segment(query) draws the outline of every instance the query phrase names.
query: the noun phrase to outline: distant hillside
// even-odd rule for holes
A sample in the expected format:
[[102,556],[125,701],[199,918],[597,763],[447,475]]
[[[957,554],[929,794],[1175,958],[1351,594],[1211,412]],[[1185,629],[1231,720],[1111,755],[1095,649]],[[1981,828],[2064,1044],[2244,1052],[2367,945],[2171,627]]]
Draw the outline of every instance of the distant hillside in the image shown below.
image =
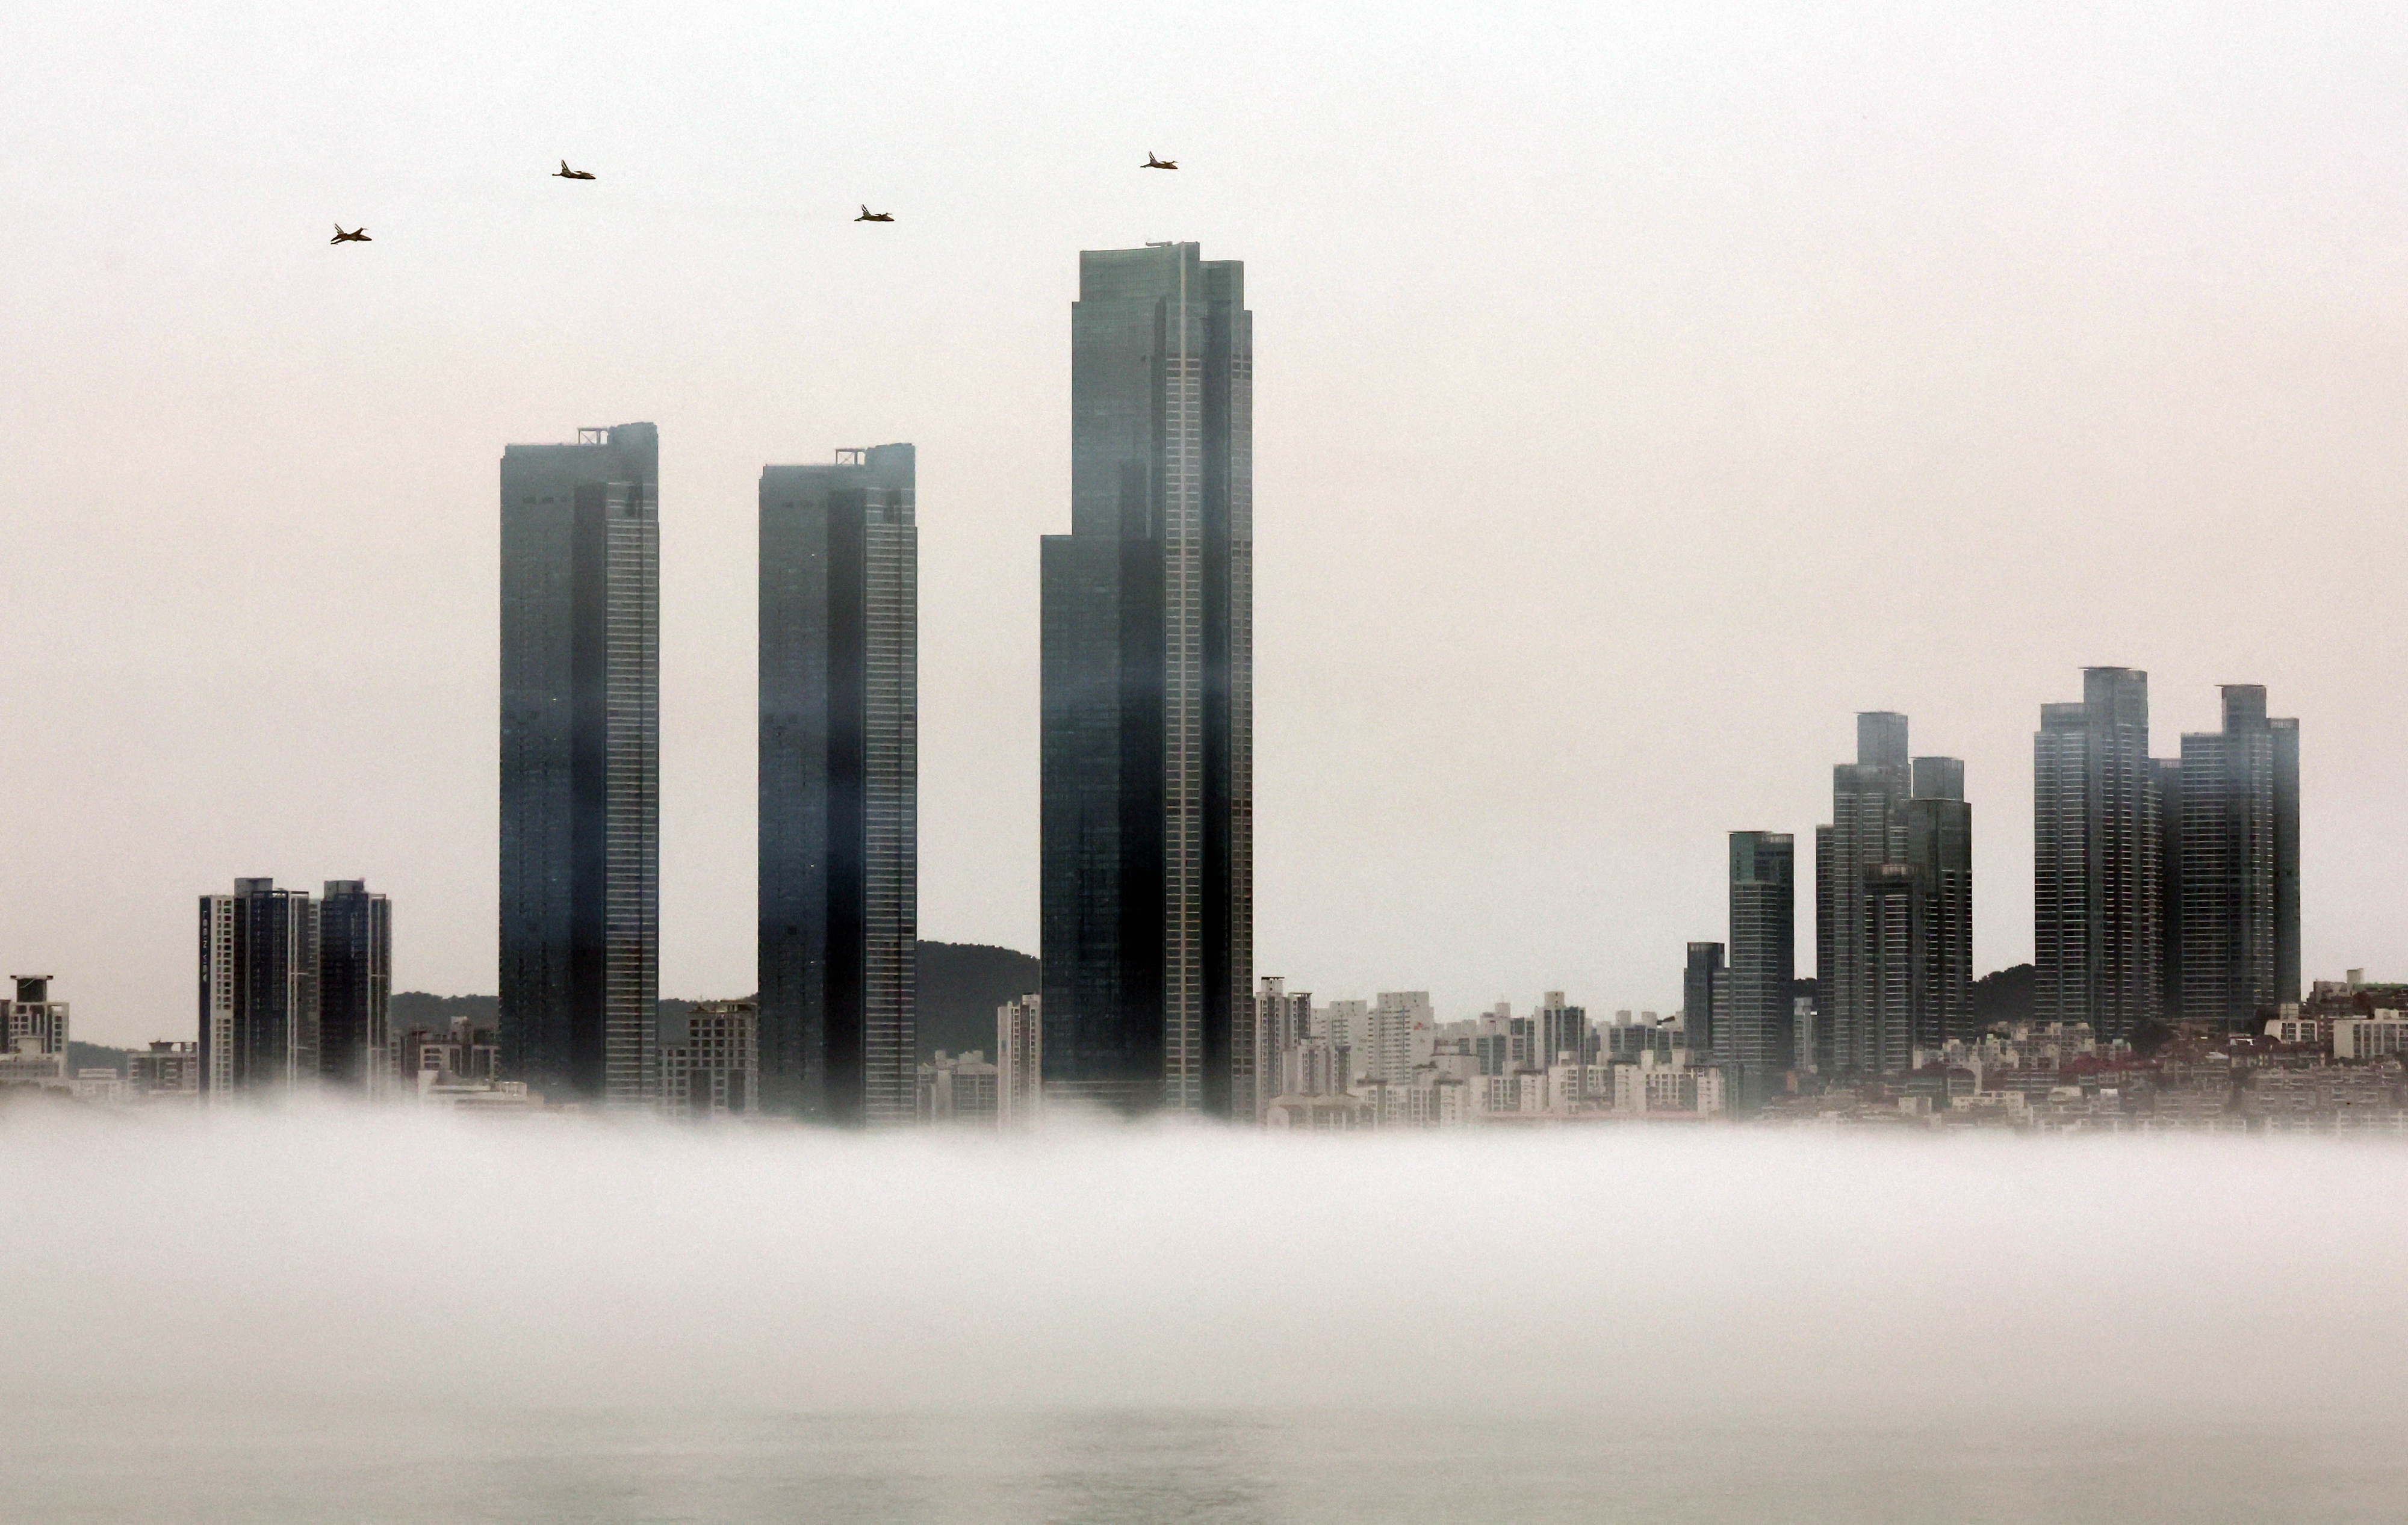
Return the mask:
[[[995,1008],[1039,987],[1038,958],[999,947],[924,941],[917,945],[918,1050],[924,1059],[938,1051],[995,1050]],[[388,1019],[395,1031],[420,1026],[441,1029],[464,1015],[487,1027],[498,1023],[498,998],[492,995],[440,996],[422,991],[406,991],[391,996]],[[665,1033],[681,1032],[692,1001],[665,997],[660,1004]]]
[[1976,1025],[1984,1028],[1995,1023],[2032,1020],[2035,989],[2035,967],[2027,962],[1977,978],[1971,992],[1971,1013]]
[[440,996],[419,991],[393,993],[388,1002],[388,1023],[396,1033],[416,1027],[443,1030],[458,1018],[468,1017],[479,1026],[493,1027],[498,1022],[498,997],[494,995]]
[[996,1008],[1019,996],[1039,989],[1039,961],[1032,956],[999,947],[924,941],[918,944],[917,980],[918,1046],[923,1059],[938,1051],[983,1050],[991,1061],[996,1055]]
[[69,1038],[67,1061],[70,1076],[86,1069],[110,1069],[122,1076],[126,1073],[129,1050],[90,1044]]

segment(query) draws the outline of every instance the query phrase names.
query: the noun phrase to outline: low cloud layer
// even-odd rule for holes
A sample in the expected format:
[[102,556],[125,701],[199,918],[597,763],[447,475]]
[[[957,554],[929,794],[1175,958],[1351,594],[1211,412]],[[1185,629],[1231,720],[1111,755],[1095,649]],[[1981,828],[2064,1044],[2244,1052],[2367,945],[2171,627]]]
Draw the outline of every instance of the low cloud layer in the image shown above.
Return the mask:
[[26,1395],[802,1409],[1061,1406],[1576,1405],[1636,1417],[1698,1412],[1788,1417],[2205,1415],[2229,1421],[2277,1407],[2407,1417],[2408,1332],[2387,1311],[2392,1273],[2408,1256],[2408,1147],[2306,1141],[1942,1139],[1612,1130],[1503,1136],[1286,1138],[1205,1129],[1088,1127],[1016,1139],[928,1133],[873,1137],[325,1110],[99,1116],[1,1108],[0,1275],[18,1314],[0,1325],[0,1390]]

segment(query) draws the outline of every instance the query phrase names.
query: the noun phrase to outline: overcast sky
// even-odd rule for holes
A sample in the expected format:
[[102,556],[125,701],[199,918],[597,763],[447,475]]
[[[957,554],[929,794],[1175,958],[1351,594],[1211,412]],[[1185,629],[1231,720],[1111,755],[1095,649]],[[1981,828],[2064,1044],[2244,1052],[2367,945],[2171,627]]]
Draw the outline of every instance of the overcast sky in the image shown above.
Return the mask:
[[[241,875],[361,877],[394,896],[397,984],[453,993],[494,989],[496,487],[501,446],[642,419],[662,428],[664,993],[752,990],[754,491],[759,466],[893,439],[920,447],[923,934],[1037,949],[1037,536],[1068,529],[1068,321],[1079,249],[1181,238],[1247,264],[1257,349],[1258,969],[1329,997],[1426,987],[1446,1015],[1559,987],[1594,1010],[1676,1005],[1683,942],[1725,934],[1724,833],[1814,827],[1860,708],[1907,711],[1915,749],[1967,759],[1982,969],[2029,957],[2030,731],[2090,663],[2147,668],[2158,754],[2215,721],[2217,682],[2258,681],[2302,729],[2306,969],[2408,976],[2398,579],[2408,443],[2397,422],[2408,345],[2408,20],[2397,6],[1680,5],[1104,6],[118,5],[36,0],[0,19],[0,414],[9,465],[0,520],[2,972],[50,972],[89,1039],[191,1036],[194,899]],[[337,219],[376,241],[328,248]],[[564,155],[598,181],[546,178]]]

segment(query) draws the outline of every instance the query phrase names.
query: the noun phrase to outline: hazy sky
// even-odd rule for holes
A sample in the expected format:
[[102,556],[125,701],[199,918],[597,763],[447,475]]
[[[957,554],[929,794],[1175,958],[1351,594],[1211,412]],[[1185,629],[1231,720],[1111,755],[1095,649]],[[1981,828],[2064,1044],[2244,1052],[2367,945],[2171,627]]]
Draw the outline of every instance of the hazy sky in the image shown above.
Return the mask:
[[[1128,7],[124,6],[41,0],[0,19],[0,413],[10,465],[0,538],[7,723],[0,970],[52,973],[87,1038],[190,1035],[194,898],[241,875],[363,877],[395,897],[397,981],[443,992],[494,990],[496,462],[503,444],[641,419],[663,431],[664,992],[737,994],[753,988],[753,490],[760,465],[896,438],[920,447],[924,934],[1037,948],[1037,536],[1068,528],[1068,318],[1078,249],[1181,237],[1247,264],[1257,345],[1258,969],[1329,996],[1428,987],[1444,1013],[1560,987],[1594,1009],[1675,1005],[1683,941],[1724,935],[1724,832],[1813,829],[1863,707],[1906,710],[1917,750],[1967,758],[1982,968],[2029,956],[2029,732],[2091,663],[2150,670],[2158,754],[2215,719],[2215,682],[2258,680],[2302,727],[2306,968],[2404,976],[2401,628],[2389,610],[2408,452],[2397,418],[2408,347],[2408,19],[2396,5],[1657,5]],[[336,219],[377,241],[329,249]],[[564,155],[599,181],[545,178]]]

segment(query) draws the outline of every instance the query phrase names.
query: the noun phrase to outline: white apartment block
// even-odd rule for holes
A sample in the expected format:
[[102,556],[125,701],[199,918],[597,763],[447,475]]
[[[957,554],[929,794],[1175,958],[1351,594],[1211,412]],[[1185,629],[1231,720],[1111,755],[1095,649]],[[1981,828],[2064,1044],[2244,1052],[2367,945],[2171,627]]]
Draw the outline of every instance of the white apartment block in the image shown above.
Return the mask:
[[1427,991],[1382,991],[1369,1013],[1363,1043],[1355,1048],[1354,1061],[1359,1074],[1383,1082],[1409,1081],[1415,1066],[1429,1059],[1438,1026]]
[[2379,1010],[2370,1017],[2335,1019],[2331,1021],[2333,1056],[2337,1062],[2363,1062],[2388,1056],[2408,1055],[2408,1021],[2400,1011]]
[[918,1119],[924,1123],[963,1124],[995,1129],[999,1125],[998,1066],[986,1062],[982,1050],[951,1056],[940,1050],[930,1061],[918,1066]]

